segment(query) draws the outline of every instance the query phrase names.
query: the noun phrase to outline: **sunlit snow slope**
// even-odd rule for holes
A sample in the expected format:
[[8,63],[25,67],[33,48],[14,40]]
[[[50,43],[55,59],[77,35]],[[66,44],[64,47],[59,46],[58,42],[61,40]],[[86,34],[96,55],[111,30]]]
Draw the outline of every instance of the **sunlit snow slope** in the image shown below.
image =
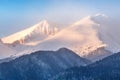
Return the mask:
[[[92,59],[92,58],[96,60],[96,58],[100,58],[112,54],[108,52],[118,52],[120,47],[119,42],[120,44],[119,35],[116,35],[119,33],[119,29],[115,31],[114,30],[114,25],[116,29],[117,28],[120,28],[116,25],[115,21],[109,20],[112,19],[103,14],[96,14],[98,15],[90,16],[86,17],[76,22],[71,25],[66,27],[61,30],[59,30],[56,27],[49,25],[47,21],[43,21],[36,25],[20,32],[14,34],[7,37],[2,38],[2,41],[5,43],[9,44],[10,48],[12,44],[12,49],[13,49],[17,50],[19,54],[17,55],[23,55],[21,54],[27,53],[31,51],[46,50],[56,50],[62,47],[65,47],[70,49],[74,51],[79,55],[83,57],[92,56],[90,57],[93,57],[88,59]],[[97,52],[98,48],[100,50]],[[105,53],[105,55],[103,54],[102,53],[102,52]],[[101,54],[100,56],[100,52],[101,52]],[[98,53],[99,55],[97,55]],[[105,51],[106,50],[108,51]]]
[[77,22],[76,22],[72,25],[64,29],[55,35],[56,36],[51,37],[48,39],[44,41],[40,44],[39,44],[38,48],[44,50],[54,50],[58,49],[62,47],[66,47],[73,50],[73,51],[77,52],[80,56],[84,56],[89,54],[91,52],[97,49],[98,48],[106,46],[107,45],[103,44],[101,40],[99,40],[98,35],[95,29],[93,28],[98,26],[98,24],[97,24],[92,21],[90,16],[89,16],[85,18],[84,18],[81,20]]
[[26,44],[24,43],[29,44],[31,43],[32,46],[32,41],[34,46],[35,42],[44,40],[46,38],[51,35],[53,35],[59,30],[55,27],[53,27],[48,24],[46,20],[43,21],[42,21],[39,23],[29,28],[24,30],[11,35],[7,37],[2,38],[2,41],[5,43],[10,43],[8,44],[13,43],[14,43]]

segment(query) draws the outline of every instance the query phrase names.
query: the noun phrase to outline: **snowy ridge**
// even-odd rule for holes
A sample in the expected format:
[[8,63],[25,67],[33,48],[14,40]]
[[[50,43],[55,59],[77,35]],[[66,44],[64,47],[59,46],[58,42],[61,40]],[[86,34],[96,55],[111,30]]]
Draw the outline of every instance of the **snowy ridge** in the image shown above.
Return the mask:
[[[76,52],[79,56],[84,57],[90,56],[91,57],[90,59],[94,58],[95,60],[99,60],[95,58],[101,58],[104,56],[105,56],[109,55],[109,51],[112,52],[119,51],[119,46],[120,48],[119,42],[120,44],[119,39],[116,38],[118,37],[116,34],[117,31],[112,31],[114,25],[111,25],[112,22],[109,21],[107,16],[103,14],[97,14],[93,16],[88,16],[78,21],[77,21],[71,25],[66,27],[59,31],[58,32],[58,28],[55,27],[48,24],[47,21],[43,21],[36,25],[20,32],[14,34],[10,36],[1,39],[5,43],[9,43],[10,48],[11,48],[18,51],[19,54],[15,54],[16,56],[19,55],[24,55],[24,54],[41,50],[57,50],[60,48],[65,47],[72,50],[72,51]],[[101,57],[97,57],[100,55],[99,51],[100,52],[106,53],[105,54],[101,54]],[[97,50],[100,49],[97,53],[96,49]],[[107,51],[104,51],[106,50],[107,48]],[[96,51],[95,52],[95,53],[92,52]],[[12,44],[12,48],[11,46]],[[104,48],[105,50],[103,50]],[[13,46],[14,45],[16,46]]]
[[42,40],[46,38],[46,37],[50,35],[54,35],[58,30],[56,27],[52,27],[48,24],[46,20],[45,20],[43,21],[42,21],[39,23],[29,28],[24,30],[11,35],[7,37],[2,38],[2,41],[5,43],[20,43],[20,44],[34,40],[34,41],[38,40]]
[[101,39],[100,41],[97,33],[97,31],[93,28],[98,26],[98,24],[97,24],[93,21],[92,20],[90,16],[87,17],[82,19],[81,20],[74,23],[72,23],[74,24],[64,29],[57,34],[51,38],[48,38],[50,39],[44,41],[39,45],[38,45],[36,49],[39,48],[37,49],[46,50],[56,50],[62,47],[66,47],[76,52],[77,53],[79,53],[77,54],[81,56],[85,56],[89,55],[89,53],[97,49],[98,48],[107,46],[103,43],[102,43]]

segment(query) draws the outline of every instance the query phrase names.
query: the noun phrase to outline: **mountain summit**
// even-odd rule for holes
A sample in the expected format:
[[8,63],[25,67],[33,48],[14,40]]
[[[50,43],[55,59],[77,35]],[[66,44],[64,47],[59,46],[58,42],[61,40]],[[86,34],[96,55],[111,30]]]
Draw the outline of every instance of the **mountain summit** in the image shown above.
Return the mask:
[[[72,50],[72,51],[76,52],[79,56],[87,58],[92,59],[98,60],[105,57],[106,56],[110,55],[109,51],[109,49],[111,53],[114,50],[118,51],[120,49],[118,48],[114,48],[114,46],[118,46],[119,48],[119,44],[116,43],[117,42],[112,39],[116,39],[118,42],[119,43],[119,41],[116,36],[113,36],[113,31],[106,31],[109,27],[108,17],[103,14],[99,14],[92,16],[88,16],[84,18],[79,20],[68,26],[67,26],[60,30],[53,25],[51,25],[45,20],[29,28],[14,34],[7,37],[2,38],[2,40],[3,42],[8,44],[9,47],[17,51],[21,54],[26,53],[30,53],[30,51],[35,52],[33,51],[46,50],[56,50],[62,48],[60,47],[65,47]],[[99,52],[102,52],[100,54]],[[104,53],[106,54],[102,54],[102,53]],[[107,52],[106,50],[107,48]]]
[[11,35],[7,37],[2,38],[2,41],[5,43],[20,43],[20,44],[34,41],[38,41],[42,40],[51,35],[54,35],[58,30],[56,27],[50,26],[46,20],[44,20],[39,23],[31,27],[24,30]]
[[1,63],[0,66],[0,80],[47,80],[51,77],[65,70],[66,69],[76,66],[84,66],[90,64],[88,63],[92,63],[89,60],[82,58],[77,55],[72,51],[68,49],[64,48],[60,49],[56,51],[38,51],[28,55],[25,55],[10,61],[10,62]]

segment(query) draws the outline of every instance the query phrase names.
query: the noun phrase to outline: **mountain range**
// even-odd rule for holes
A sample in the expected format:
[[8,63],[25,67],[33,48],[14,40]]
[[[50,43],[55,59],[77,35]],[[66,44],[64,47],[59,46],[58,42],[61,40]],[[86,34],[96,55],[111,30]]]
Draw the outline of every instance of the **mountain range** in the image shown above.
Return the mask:
[[119,80],[120,78],[120,53],[116,53],[103,59],[96,62],[92,62],[88,60],[77,55],[77,54],[70,50],[66,48],[62,48],[56,51],[38,51],[30,54],[24,55],[8,62],[6,62],[0,63],[0,80]]
[[[8,53],[10,53],[9,57],[11,56],[15,56],[15,57],[31,53],[36,51],[43,50],[57,50],[60,48],[65,47],[77,53],[78,55],[87,59],[90,59],[91,61],[95,61],[103,58],[112,54],[116,52],[119,52],[119,44],[118,46],[119,41],[117,38],[117,41],[114,41],[114,37],[116,37],[116,35],[115,36],[112,34],[116,34],[113,31],[105,31],[110,29],[108,29],[109,25],[110,22],[109,17],[103,14],[97,14],[93,16],[88,16],[80,20],[75,22],[68,26],[62,29],[58,29],[60,28],[53,25],[50,25],[46,20],[42,21],[39,23],[31,27],[21,31],[13,34],[9,36],[1,38],[1,41],[2,45],[3,45],[10,49],[10,52],[5,53],[3,54],[6,55],[7,55],[7,56],[0,56],[1,59],[8,58],[8,55]],[[1,51],[4,51],[4,49],[0,48],[2,49]],[[9,51],[8,48],[7,50]],[[111,26],[110,28],[112,28]],[[115,49],[114,47],[115,45]],[[3,52],[0,52],[1,53]]]
[[119,64],[120,60],[120,53],[116,53],[116,54],[109,56],[101,60],[96,62],[84,67],[74,67],[66,70],[58,74],[49,80],[120,80],[120,62]]
[[85,66],[91,63],[92,62],[88,60],[80,57],[75,53],[72,51],[66,48],[62,48],[56,51],[38,51],[31,54],[25,55],[22,56],[12,60],[8,62],[4,62],[0,64],[0,80],[47,80],[51,77],[52,77],[60,72],[72,67],[77,66]]

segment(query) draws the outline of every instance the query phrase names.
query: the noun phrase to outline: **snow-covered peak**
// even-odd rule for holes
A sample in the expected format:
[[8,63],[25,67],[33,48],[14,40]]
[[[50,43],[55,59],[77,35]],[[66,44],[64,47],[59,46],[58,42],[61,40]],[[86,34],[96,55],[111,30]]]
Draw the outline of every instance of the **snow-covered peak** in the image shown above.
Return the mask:
[[39,40],[39,41],[44,39],[50,35],[54,35],[58,30],[56,27],[50,26],[46,20],[44,20],[39,23],[31,27],[16,33],[6,37],[2,38],[2,41],[5,43],[20,43],[21,44],[27,42],[35,41]]
[[45,50],[56,50],[62,47],[65,47],[74,51],[80,55],[81,56],[85,56],[89,55],[89,53],[97,49],[98,48],[107,46],[99,39],[98,34],[95,28],[94,27],[98,26],[97,23],[94,22],[91,18],[91,16],[87,16],[89,17],[86,17],[76,22],[60,31],[59,33],[52,37],[47,40],[43,41],[38,47],[38,49]]
[[72,26],[77,26],[86,24],[87,25],[93,24],[95,23],[91,20],[91,16],[86,16],[88,17],[83,18],[78,21],[75,22],[75,24],[74,22]]
[[31,32],[35,33],[39,33],[47,35],[50,35],[56,33],[58,29],[56,27],[52,26],[45,20],[42,21],[36,25],[33,26],[33,31]]
[[[79,55],[83,57],[92,55],[92,57],[101,55],[102,54],[95,53],[91,53],[94,52],[96,50],[98,51],[99,48],[104,48],[104,49],[112,52],[115,51],[120,51],[120,47],[119,43],[120,39],[118,37],[120,36],[116,35],[119,33],[119,27],[115,28],[118,30],[114,31],[114,27],[117,27],[113,25],[112,25],[107,21],[109,18],[103,14],[95,14],[97,15],[89,16],[77,21],[71,25],[64,28],[58,32],[58,30],[56,27],[52,26],[45,20],[29,28],[19,32],[7,37],[6,37],[1,40],[5,43],[9,43],[16,44],[20,43],[23,45],[19,45],[14,47],[11,47],[18,51],[19,51],[20,55],[25,53],[29,53],[34,51],[43,50],[56,50],[62,47],[66,47],[66,48],[70,49],[75,52]],[[104,54],[102,55],[103,57],[104,55]],[[107,55],[109,55],[108,53]],[[38,44],[35,44],[36,43]]]
[[99,13],[91,16],[89,16],[85,17],[75,22],[72,26],[82,25],[86,25],[84,24],[89,25],[94,24],[95,25],[96,24],[97,25],[101,23],[102,22],[107,21],[108,18],[109,17],[104,14]]

